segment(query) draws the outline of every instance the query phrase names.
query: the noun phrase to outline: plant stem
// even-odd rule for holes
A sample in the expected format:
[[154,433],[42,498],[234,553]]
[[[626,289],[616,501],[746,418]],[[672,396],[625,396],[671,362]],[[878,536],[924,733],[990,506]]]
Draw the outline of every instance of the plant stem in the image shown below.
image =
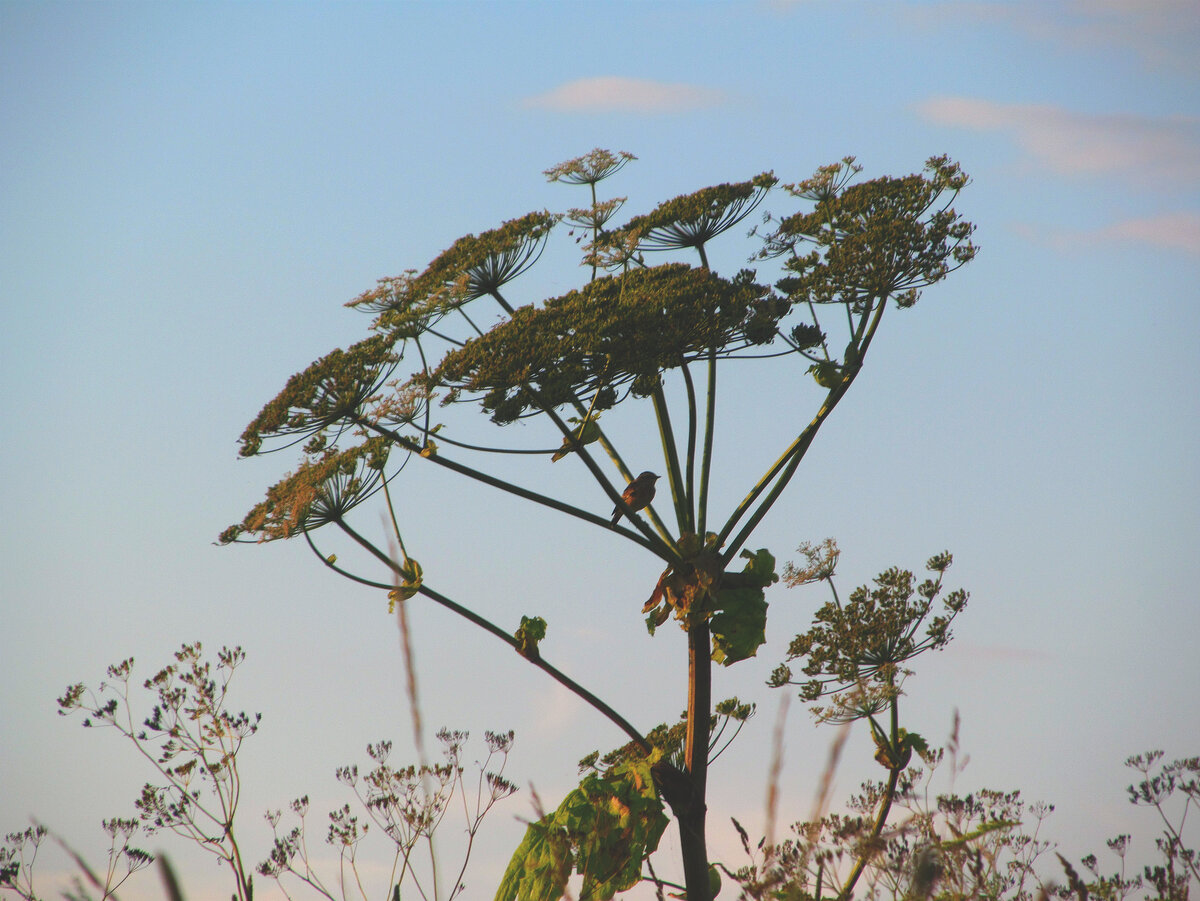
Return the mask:
[[709,353],[705,417],[705,430],[701,464],[700,486],[697,507],[698,533],[702,536],[707,533],[707,512],[709,481],[712,463],[712,450],[715,426],[716,376],[716,351],[712,348]]
[[[861,853],[838,896],[838,901],[849,901],[854,887],[871,856],[877,853],[877,841],[886,823],[895,797],[897,785],[902,768],[898,767],[890,770],[889,777],[869,839],[864,844],[864,849]],[[890,703],[890,736],[891,748],[899,750],[898,703],[894,695]]]
[[665,461],[667,465],[669,482],[676,514],[677,525],[680,533],[691,531],[691,516],[687,504],[687,490],[684,483],[669,413],[661,383],[653,392],[652,400],[659,428]]
[[711,716],[711,646],[710,631],[706,620],[692,626],[688,632],[688,699],[685,762],[687,796],[671,806],[678,822],[687,896],[695,901],[710,901],[710,892],[705,830],[706,812],[706,792],[709,746],[709,727]]
[[695,461],[698,425],[695,389],[688,366],[685,362],[681,367],[682,374],[687,393],[689,419],[686,472],[686,506],[690,513],[692,523],[696,523],[697,513],[695,491]]
[[[540,657],[533,657],[522,654],[525,659],[545,672],[569,690],[601,713],[623,731],[645,752],[649,752],[651,747],[647,739],[605,702]],[[417,591],[497,637],[520,653],[520,646],[515,637],[473,611],[455,602],[446,596],[422,584]],[[344,522],[339,520],[337,525],[354,540],[391,570],[402,577],[399,564],[360,535]]]
[[[609,520],[556,499],[521,487],[447,458],[440,454],[433,454],[421,458],[450,470],[506,492],[603,527],[609,529]],[[370,430],[387,438],[403,449],[420,455],[422,449],[419,444],[393,430],[359,418],[354,424]],[[642,535],[630,532],[630,538],[669,563],[675,558],[669,549],[659,546]]]
[[775,479],[775,484],[762,502],[754,511],[735,539],[722,554],[725,564],[735,556],[758,524],[786,487],[820,427],[846,392],[854,379],[850,378],[830,391],[825,402],[814,418],[757,484],[733,513],[721,531],[718,546],[722,544],[738,522]]

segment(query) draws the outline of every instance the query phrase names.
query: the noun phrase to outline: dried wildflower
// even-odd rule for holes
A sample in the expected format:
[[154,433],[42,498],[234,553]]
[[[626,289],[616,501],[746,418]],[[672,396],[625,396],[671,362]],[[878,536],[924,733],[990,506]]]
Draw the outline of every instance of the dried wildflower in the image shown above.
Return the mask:
[[641,250],[657,251],[687,248],[702,248],[709,240],[740,222],[757,207],[777,180],[771,173],[762,173],[749,181],[732,184],[722,184],[677,197],[660,205],[651,213],[631,219],[620,231],[641,232]]
[[[810,701],[829,694],[844,694],[821,716],[839,721],[855,717],[857,708],[874,709],[895,695],[905,673],[901,665],[925,651],[940,649],[950,640],[949,625],[967,603],[967,592],[954,590],[943,600],[944,612],[928,622],[923,637],[917,637],[940,593],[943,575],[951,560],[948,552],[932,557],[926,567],[937,575],[916,586],[913,572],[893,567],[876,577],[874,587],[864,585],[855,589],[844,606],[836,598],[816,611],[813,627],[792,640],[786,658],[788,662],[802,658],[806,661],[801,671],[810,679],[801,686],[801,697]],[[836,546],[828,543],[818,548],[802,547],[810,566],[784,572],[791,585],[827,579],[836,560]],[[778,669],[771,679],[773,685],[795,684],[786,665]]]
[[390,393],[384,393],[372,399],[366,411],[366,420],[372,424],[393,428],[414,423],[428,408],[432,396],[426,386],[409,383],[402,383],[398,380],[392,380],[387,383]]
[[[969,239],[974,226],[960,219],[949,205],[968,180],[958,167],[943,156],[929,159],[924,173],[898,178],[885,177],[846,187],[848,179],[859,168],[845,165],[823,168],[815,179],[786,187],[793,195],[817,201],[814,210],[785,217],[765,240],[760,259],[789,255],[784,265],[790,275],[776,285],[794,301],[803,299],[815,303],[846,303],[856,313],[877,300],[893,297],[901,308],[913,305],[922,290],[973,258],[977,250]],[[801,246],[811,246],[811,252],[800,254]]]
[[225,544],[240,540],[243,534],[257,535],[258,542],[287,538],[332,522],[340,522],[350,510],[377,492],[383,485],[383,468],[390,447],[384,438],[372,438],[360,445],[345,451],[330,447],[316,460],[305,460],[294,474],[287,475],[267,491],[266,498],[249,511],[242,521],[221,532],[218,543]]
[[399,276],[379,279],[375,288],[346,303],[345,306],[365,312],[378,314],[371,327],[375,329],[386,329],[393,339],[418,336],[441,315],[445,315],[446,310],[432,309],[423,302],[426,298],[413,291],[417,276],[416,270],[408,270]]
[[629,162],[636,159],[635,155],[622,151],[615,155],[606,149],[596,148],[587,154],[559,164],[544,171],[549,181],[578,185],[593,185],[623,168]]
[[297,436],[289,445],[307,437],[318,439],[308,447],[311,453],[320,450],[325,442],[321,433],[329,429],[341,430],[362,416],[363,408],[386,382],[398,363],[398,358],[390,349],[390,342],[385,336],[375,335],[345,350],[337,349],[290,378],[282,391],[268,403],[242,434],[240,456],[252,456],[260,452],[265,438]]
[[[507,221],[497,228],[475,235],[467,235],[459,239],[430,263],[426,270],[412,280],[409,290],[413,297],[421,300],[427,307],[450,308],[499,290],[501,286],[517,277],[535,263],[544,248],[546,238],[560,217],[545,210]],[[381,325],[393,327],[398,324],[386,313],[381,319]]]
[[594,239],[585,245],[581,265],[589,265],[595,268],[611,271],[628,269],[632,265],[644,265],[644,261],[639,249],[643,232],[626,228],[615,232],[599,232]]
[[840,556],[840,550],[835,540],[828,537],[818,545],[807,542],[802,543],[797,551],[805,557],[806,566],[798,567],[791,563],[785,564],[782,580],[789,588],[832,579]]
[[565,216],[567,223],[575,227],[591,229],[602,229],[605,225],[623,205],[627,198],[623,197],[616,197],[603,201],[599,201],[588,208],[569,208]]

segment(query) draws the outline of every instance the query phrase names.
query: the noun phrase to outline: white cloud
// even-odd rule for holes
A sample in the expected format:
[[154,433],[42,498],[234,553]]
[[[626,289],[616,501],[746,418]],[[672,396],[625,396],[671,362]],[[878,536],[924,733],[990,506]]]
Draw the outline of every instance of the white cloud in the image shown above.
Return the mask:
[[1200,118],[1184,116],[1156,117],[1128,114],[1091,115],[1049,105],[1009,104],[964,97],[942,97],[929,99],[918,106],[918,113],[931,122],[982,131],[1000,131],[1010,134],[1036,164],[1062,174],[1115,175],[1170,188],[1200,181]]
[[720,91],[690,84],[663,82],[615,76],[606,76],[576,80],[565,83],[546,93],[528,98],[523,102],[525,106],[565,112],[633,112],[647,114],[680,112],[715,106],[725,102],[726,96]]

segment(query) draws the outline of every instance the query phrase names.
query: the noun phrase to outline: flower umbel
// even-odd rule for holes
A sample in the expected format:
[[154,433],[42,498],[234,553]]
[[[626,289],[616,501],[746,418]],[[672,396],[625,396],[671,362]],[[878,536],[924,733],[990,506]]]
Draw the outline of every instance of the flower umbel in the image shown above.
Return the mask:
[[[944,611],[928,622],[923,636],[917,636],[941,591],[944,572],[953,561],[949,552],[932,556],[925,566],[936,575],[916,586],[913,572],[893,567],[876,577],[873,586],[858,586],[844,606],[836,596],[815,613],[813,626],[790,642],[786,662],[806,657],[802,672],[810,678],[806,683],[793,682],[790,668],[785,663],[771,677],[771,685],[801,685],[800,697],[809,702],[827,695],[843,695],[835,705],[840,716],[859,708],[873,711],[898,690],[904,676],[903,663],[926,651],[940,649],[949,641],[951,620],[967,605],[968,593],[958,588],[943,599]],[[831,558],[836,552],[836,546],[808,547],[809,567],[789,573],[791,584],[816,581],[832,581]]]
[[370,497],[383,486],[383,469],[390,447],[385,439],[376,437],[346,451],[330,447],[316,460],[306,459],[294,474],[289,474],[269,489],[265,499],[250,510],[241,523],[233,525],[220,534],[219,543],[226,544],[240,540],[243,534],[256,534],[259,542],[287,538],[332,522],[340,522],[351,509]]

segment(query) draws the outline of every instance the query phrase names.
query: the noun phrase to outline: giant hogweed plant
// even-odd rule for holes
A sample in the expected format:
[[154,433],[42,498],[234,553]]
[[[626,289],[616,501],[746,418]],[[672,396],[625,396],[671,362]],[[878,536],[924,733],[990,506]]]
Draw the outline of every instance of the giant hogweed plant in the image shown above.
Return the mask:
[[[497,898],[557,898],[571,875],[581,876],[589,897],[608,897],[637,883],[671,813],[679,830],[684,885],[691,901],[705,901],[713,892],[705,835],[707,778],[716,729],[748,711],[733,700],[719,713],[712,696],[712,666],[731,666],[754,655],[766,637],[766,588],[778,579],[772,553],[749,546],[754,531],[790,483],[812,442],[865,366],[887,311],[911,309],[923,291],[975,256],[972,228],[952,206],[968,179],[955,162],[935,156],[915,175],[859,180],[861,168],[849,157],[801,181],[783,184],[771,172],[681,195],[616,225],[626,197],[602,197],[598,188],[635,158],[598,149],[545,171],[550,181],[588,189],[587,205],[560,212],[535,211],[457,240],[426,267],[387,278],[347,305],[373,316],[367,337],[347,349],[335,349],[292,377],[243,431],[242,456],[298,448],[300,465],[267,490],[266,497],[219,537],[222,543],[301,538],[328,569],[404,604],[420,596],[447,608],[506,644],[610,720],[630,742],[621,763],[589,773],[558,810],[531,826]],[[424,572],[415,556],[421,537],[408,534],[390,486],[423,467],[437,467],[614,534],[662,560],[663,572],[643,608],[651,632],[673,619],[687,634],[687,708],[679,728],[644,731],[553,663],[545,618],[533,614],[511,624],[496,624],[445,588],[453,574]],[[737,489],[740,500],[729,510],[710,506],[721,375],[730,361],[750,359],[763,370],[763,381],[793,392],[795,402],[769,411],[774,419],[792,416],[792,434],[769,465]],[[637,512],[622,496],[644,462],[632,468],[608,428],[620,404],[648,404],[661,437],[659,502]],[[528,296],[520,279],[562,231],[579,246],[585,277],[579,287],[557,297]],[[539,490],[539,467],[567,458],[594,487],[595,503],[582,506]],[[711,246],[758,210],[746,257],[753,268],[719,274],[709,264]],[[364,564],[349,565],[321,548],[316,531],[328,525],[365,550]],[[380,501],[392,532],[385,548],[359,528],[357,507]],[[472,408],[497,426],[494,441],[473,439]],[[512,423],[544,421],[554,437],[539,444]],[[510,477],[513,454],[527,463],[521,480]],[[769,197],[778,210],[762,214]]]

